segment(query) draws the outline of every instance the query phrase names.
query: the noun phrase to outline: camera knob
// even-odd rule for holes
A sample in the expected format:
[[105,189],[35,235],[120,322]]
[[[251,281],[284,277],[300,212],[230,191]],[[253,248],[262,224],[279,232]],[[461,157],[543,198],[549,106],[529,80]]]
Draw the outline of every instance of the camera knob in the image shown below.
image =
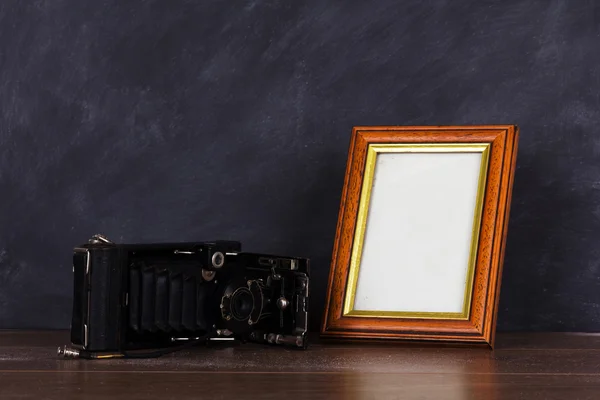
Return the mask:
[[280,297],[277,301],[277,307],[281,310],[285,310],[289,305],[289,301],[284,297]]

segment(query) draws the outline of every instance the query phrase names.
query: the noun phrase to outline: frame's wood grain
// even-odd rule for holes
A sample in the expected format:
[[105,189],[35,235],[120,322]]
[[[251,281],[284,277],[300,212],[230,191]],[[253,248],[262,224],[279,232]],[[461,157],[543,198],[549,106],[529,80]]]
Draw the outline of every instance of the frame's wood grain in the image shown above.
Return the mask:
[[[396,339],[465,342],[493,345],[503,260],[516,158],[518,139],[517,126],[495,126],[401,127],[357,127],[353,129],[339,214],[322,327],[322,337],[341,339]],[[342,311],[347,282],[368,146],[375,143],[491,143],[491,150],[477,255],[469,320],[458,320],[360,317],[344,316]]]

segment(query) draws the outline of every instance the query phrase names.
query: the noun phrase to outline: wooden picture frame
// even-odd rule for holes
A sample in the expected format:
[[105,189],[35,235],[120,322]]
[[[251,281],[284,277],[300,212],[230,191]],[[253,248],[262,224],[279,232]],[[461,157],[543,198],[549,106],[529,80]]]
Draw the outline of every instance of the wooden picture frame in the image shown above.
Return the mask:
[[353,129],[339,214],[321,333],[322,337],[338,339],[389,339],[458,342],[493,346],[502,269],[518,140],[518,127],[510,125],[495,126],[377,127],[357,127]]

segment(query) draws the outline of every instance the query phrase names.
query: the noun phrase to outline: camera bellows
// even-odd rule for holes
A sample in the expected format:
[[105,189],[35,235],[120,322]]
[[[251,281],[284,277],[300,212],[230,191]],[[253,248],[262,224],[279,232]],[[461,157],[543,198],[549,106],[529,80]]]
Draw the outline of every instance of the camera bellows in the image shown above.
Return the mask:
[[137,332],[166,332],[207,331],[206,304],[211,293],[211,285],[207,285],[201,277],[164,267],[139,263],[132,265],[129,271],[129,327]]

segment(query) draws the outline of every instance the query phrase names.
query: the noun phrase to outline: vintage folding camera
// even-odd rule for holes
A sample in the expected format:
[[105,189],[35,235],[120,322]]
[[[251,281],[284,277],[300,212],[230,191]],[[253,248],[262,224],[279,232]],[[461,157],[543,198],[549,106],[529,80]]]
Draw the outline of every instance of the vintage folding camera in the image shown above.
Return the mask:
[[59,354],[68,357],[104,358],[134,354],[136,350],[178,347],[181,343],[203,339],[231,338],[248,341],[307,348],[307,334],[309,287],[309,259],[277,256],[241,252],[240,242],[222,241],[163,244],[115,244],[101,235],[95,235],[88,243],[75,248],[73,258],[74,292],[71,334],[72,347],[59,348]]

